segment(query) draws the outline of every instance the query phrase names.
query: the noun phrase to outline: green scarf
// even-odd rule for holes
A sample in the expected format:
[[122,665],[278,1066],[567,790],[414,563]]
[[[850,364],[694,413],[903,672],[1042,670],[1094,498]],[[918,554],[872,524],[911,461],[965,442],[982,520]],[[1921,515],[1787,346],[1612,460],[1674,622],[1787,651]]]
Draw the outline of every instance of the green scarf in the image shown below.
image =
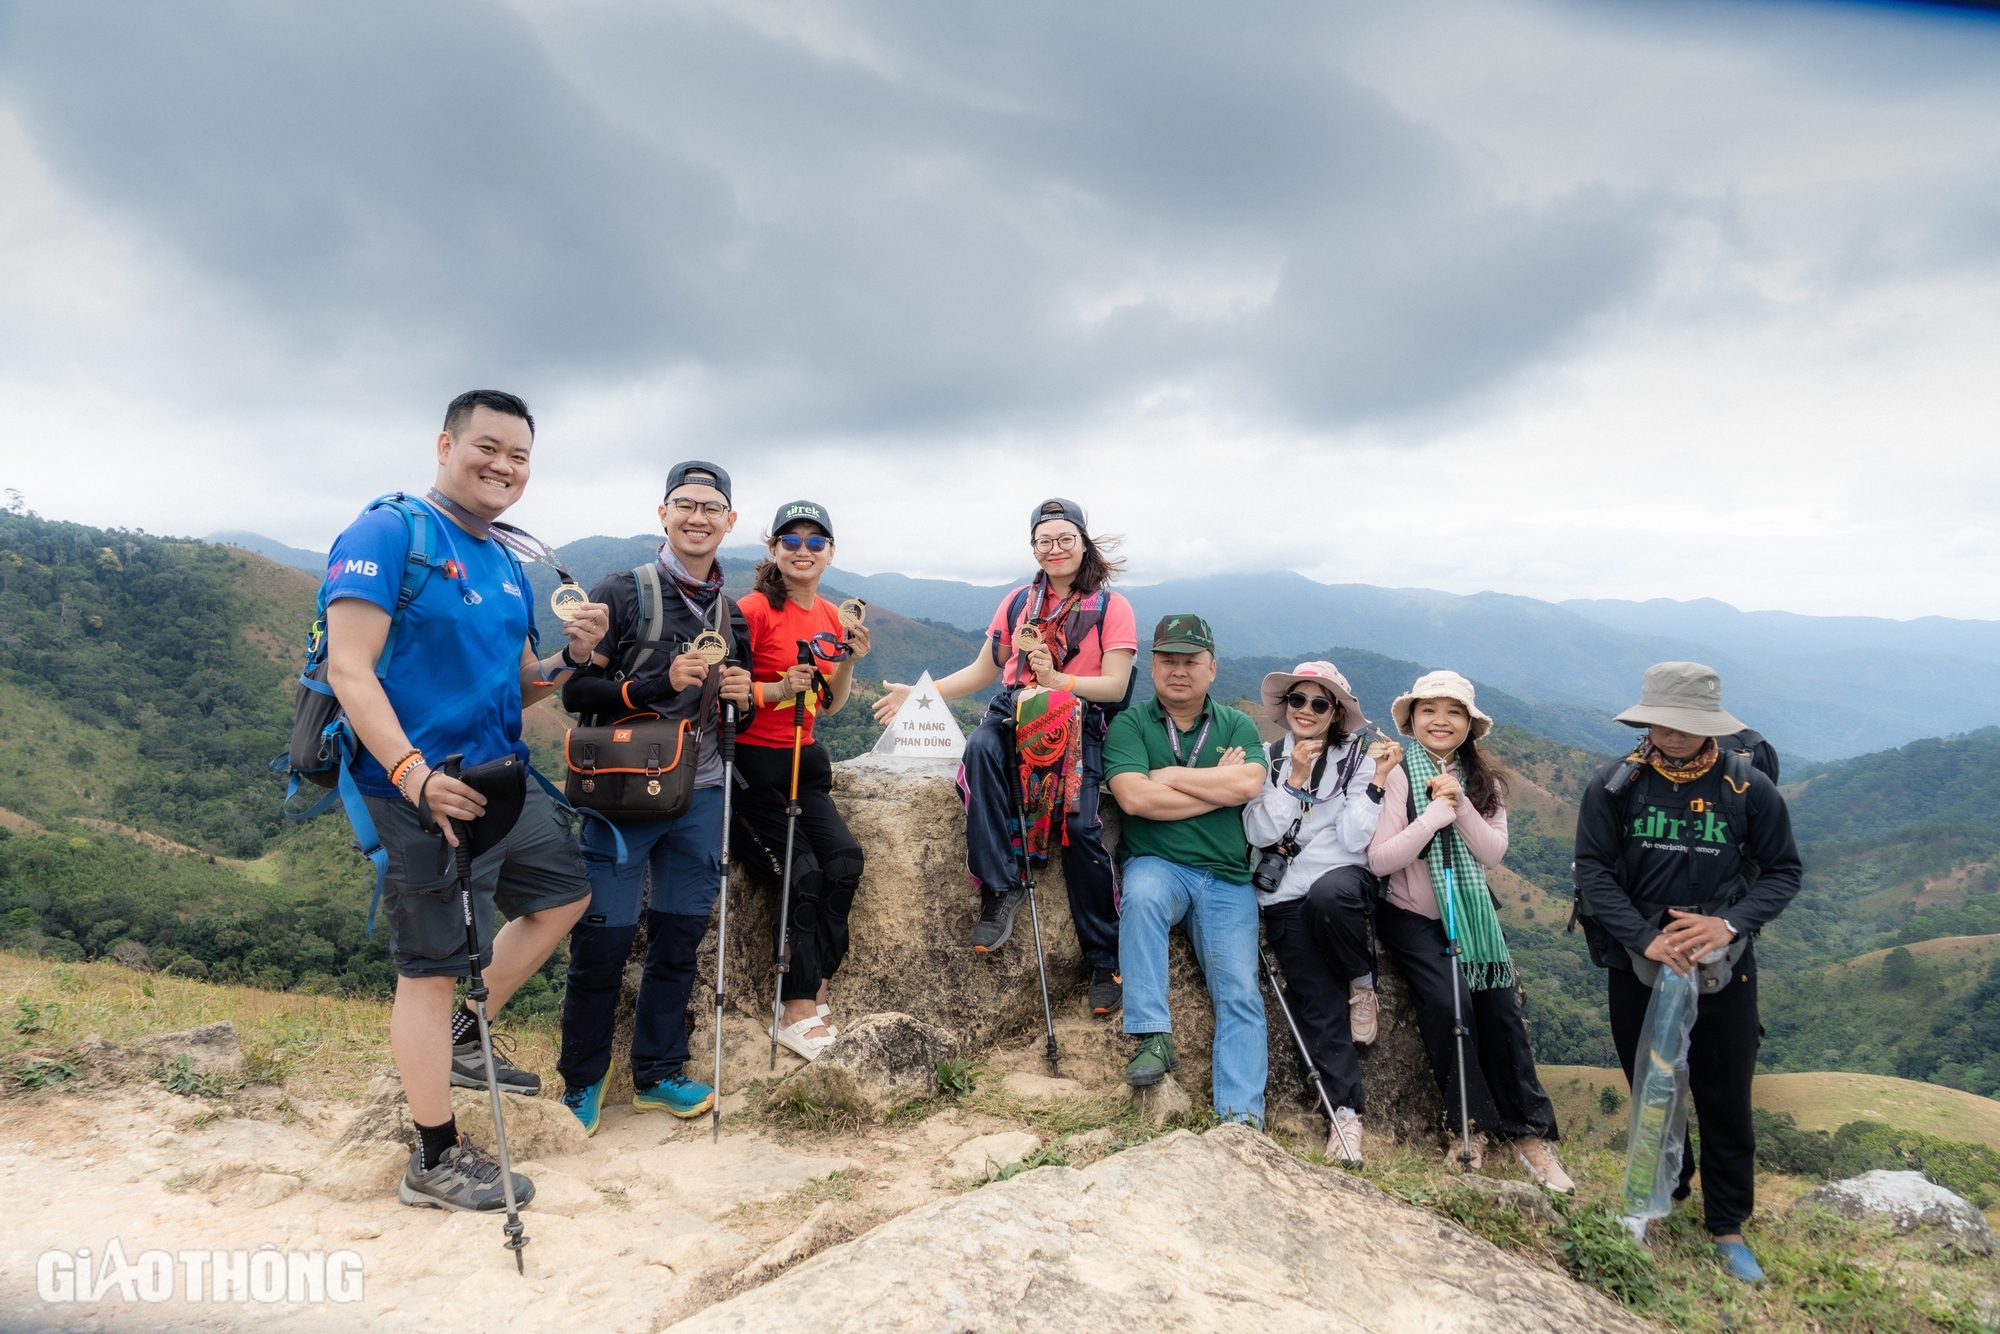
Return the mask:
[[[1433,889],[1442,912],[1451,913],[1459,950],[1460,968],[1469,990],[1482,990],[1513,986],[1515,973],[1501,927],[1497,919],[1484,873],[1453,827],[1447,826],[1431,843],[1425,853]],[[1410,747],[1405,761],[1416,813],[1420,816],[1431,802],[1427,784],[1441,772],[1421,743]],[[1447,894],[1447,866],[1451,873],[1452,894]],[[1471,800],[1462,791],[1460,800]]]

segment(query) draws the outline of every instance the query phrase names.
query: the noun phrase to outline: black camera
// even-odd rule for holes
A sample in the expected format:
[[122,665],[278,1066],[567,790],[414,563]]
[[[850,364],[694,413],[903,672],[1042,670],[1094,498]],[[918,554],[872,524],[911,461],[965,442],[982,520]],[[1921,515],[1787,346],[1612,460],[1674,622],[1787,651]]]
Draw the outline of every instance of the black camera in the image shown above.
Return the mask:
[[1301,850],[1293,832],[1288,832],[1277,843],[1261,849],[1252,877],[1253,888],[1259,893],[1267,894],[1274,893],[1283,881],[1290,862]]

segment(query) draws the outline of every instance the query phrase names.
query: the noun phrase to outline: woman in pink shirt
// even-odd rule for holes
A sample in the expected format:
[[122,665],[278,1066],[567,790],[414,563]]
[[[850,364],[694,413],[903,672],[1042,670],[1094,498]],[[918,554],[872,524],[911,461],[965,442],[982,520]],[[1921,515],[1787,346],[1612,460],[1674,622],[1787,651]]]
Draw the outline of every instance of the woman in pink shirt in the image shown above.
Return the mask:
[[[1476,707],[1472,683],[1453,671],[1434,671],[1423,676],[1391,708],[1398,730],[1418,743],[1400,756],[1388,747],[1375,776],[1383,791],[1380,818],[1369,848],[1370,869],[1389,883],[1376,913],[1377,938],[1399,964],[1416,1000],[1418,1023],[1454,1136],[1460,1133],[1459,1053],[1453,1031],[1454,1007],[1463,1017],[1464,1099],[1473,1127],[1471,1171],[1481,1167],[1489,1134],[1512,1140],[1519,1160],[1544,1187],[1566,1194],[1575,1190],[1552,1148],[1558,1133],[1552,1103],[1540,1085],[1516,989],[1515,975],[1482,868],[1499,865],[1508,847],[1505,770],[1476,745],[1493,721]],[[1448,890],[1460,956],[1453,966],[1441,902]]]

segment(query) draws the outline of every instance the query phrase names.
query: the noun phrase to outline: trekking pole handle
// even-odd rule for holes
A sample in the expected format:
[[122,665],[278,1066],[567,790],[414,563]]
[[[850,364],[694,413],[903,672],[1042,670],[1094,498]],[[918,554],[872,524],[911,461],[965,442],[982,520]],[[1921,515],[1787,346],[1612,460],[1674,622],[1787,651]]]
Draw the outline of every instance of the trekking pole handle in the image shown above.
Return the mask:
[[[809,683],[806,691],[800,692],[794,699],[794,721],[795,729],[803,727],[807,696],[813,687]],[[815,660],[809,640],[797,640],[797,665],[814,666]]]

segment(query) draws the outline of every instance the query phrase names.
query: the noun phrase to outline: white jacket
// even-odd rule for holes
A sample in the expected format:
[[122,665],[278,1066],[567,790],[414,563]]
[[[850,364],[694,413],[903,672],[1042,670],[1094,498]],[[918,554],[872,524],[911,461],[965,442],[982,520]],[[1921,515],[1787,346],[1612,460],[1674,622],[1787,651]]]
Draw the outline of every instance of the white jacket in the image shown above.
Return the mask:
[[[1340,771],[1349,751],[1345,747],[1329,756],[1315,793],[1317,799],[1306,813],[1296,837],[1302,849],[1289,865],[1286,876],[1275,893],[1257,895],[1260,908],[1302,898],[1321,875],[1340,865],[1368,865],[1368,848],[1378,822],[1381,807],[1365,793],[1376,766],[1365,753],[1365,735],[1349,742],[1362,750],[1343,790],[1338,786]],[[1302,802],[1286,790],[1282,781],[1289,778],[1292,737],[1289,733],[1269,747],[1271,759],[1262,793],[1242,809],[1245,835],[1254,849],[1276,844],[1301,814]]]

